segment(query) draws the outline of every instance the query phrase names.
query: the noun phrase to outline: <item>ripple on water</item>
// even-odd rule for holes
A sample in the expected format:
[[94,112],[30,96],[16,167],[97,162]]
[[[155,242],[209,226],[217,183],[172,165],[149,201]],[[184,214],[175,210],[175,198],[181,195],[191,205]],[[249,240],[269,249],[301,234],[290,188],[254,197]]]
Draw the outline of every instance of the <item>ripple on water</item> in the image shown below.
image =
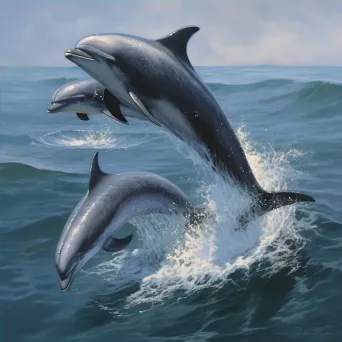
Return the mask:
[[73,149],[81,149],[79,148],[88,149],[125,149],[137,146],[147,142],[147,134],[140,137],[135,137],[132,139],[129,135],[113,131],[110,127],[101,127],[99,128],[94,128],[87,130],[73,130],[69,129],[65,130],[60,130],[46,134],[36,139],[39,142],[45,145],[55,147],[65,147]]

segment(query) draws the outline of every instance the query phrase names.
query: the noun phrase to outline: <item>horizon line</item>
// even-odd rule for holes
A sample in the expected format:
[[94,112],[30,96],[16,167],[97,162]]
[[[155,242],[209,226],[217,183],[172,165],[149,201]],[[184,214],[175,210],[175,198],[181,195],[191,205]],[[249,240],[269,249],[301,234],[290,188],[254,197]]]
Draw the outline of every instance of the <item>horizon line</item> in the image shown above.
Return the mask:
[[[286,64],[228,64],[226,65],[193,65],[193,67],[248,67],[342,67],[342,64],[335,64],[337,65],[329,64],[311,64],[313,65],[305,64],[299,64],[295,65],[295,64],[290,65]],[[67,65],[63,66],[61,65],[57,66],[49,65],[0,65],[0,68],[55,68],[77,68],[81,70],[78,66],[74,65]]]

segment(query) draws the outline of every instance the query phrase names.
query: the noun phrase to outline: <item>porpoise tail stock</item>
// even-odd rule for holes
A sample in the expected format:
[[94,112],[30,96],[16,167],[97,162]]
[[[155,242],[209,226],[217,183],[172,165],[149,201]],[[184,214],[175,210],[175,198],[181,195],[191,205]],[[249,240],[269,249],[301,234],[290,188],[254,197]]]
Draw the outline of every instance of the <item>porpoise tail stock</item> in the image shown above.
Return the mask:
[[110,252],[118,251],[129,245],[133,238],[132,234],[124,238],[118,238],[118,233],[122,231],[125,224],[135,217],[155,213],[170,215],[175,214],[182,214],[186,220],[186,228],[192,225],[201,223],[208,215],[203,208],[192,205],[183,191],[170,181],[153,173],[145,172],[128,172],[108,174],[101,170],[98,161],[98,152],[93,157],[89,180],[88,191],[79,202],[69,217],[61,234],[56,251],[56,266],[60,279],[61,289],[66,292],[70,287],[76,272],[93,256],[102,250]]
[[[269,193],[262,189],[255,177],[239,140],[221,107],[210,90],[195,71],[187,55],[187,46],[190,39],[200,28],[195,26],[189,26],[175,31],[164,37],[154,40],[136,36],[118,33],[112,34],[96,34],[85,37],[78,41],[74,48],[65,51],[65,57],[80,67],[92,77],[105,86],[112,96],[112,105],[113,111],[121,111],[121,107],[126,107],[136,113],[136,117],[143,120],[147,120],[154,125],[161,127],[192,147],[206,160],[208,156],[215,170],[223,176],[234,180],[242,189],[247,191],[256,200],[246,212],[261,215],[279,207],[300,202],[315,202],[312,197],[304,194],[289,192]],[[253,216],[243,213],[240,218],[241,222]]]

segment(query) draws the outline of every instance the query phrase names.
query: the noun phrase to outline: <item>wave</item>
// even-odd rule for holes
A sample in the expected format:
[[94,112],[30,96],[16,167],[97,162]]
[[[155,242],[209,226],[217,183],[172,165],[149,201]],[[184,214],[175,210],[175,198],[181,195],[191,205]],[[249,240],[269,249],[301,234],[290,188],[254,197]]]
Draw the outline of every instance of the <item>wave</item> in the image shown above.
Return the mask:
[[256,91],[268,89],[272,90],[286,88],[287,86],[288,90],[284,89],[284,94],[283,94],[277,98],[290,99],[297,98],[297,100],[310,101],[319,101],[336,98],[341,99],[342,97],[342,84],[333,83],[321,81],[300,82],[298,81],[287,79],[271,79],[253,83],[232,85],[220,83],[208,83],[209,88],[215,92],[251,91]]
[[[22,80],[21,79],[20,84],[26,86],[24,87],[31,86],[40,87],[57,88],[65,84],[70,82],[79,80],[79,78],[67,77],[58,77],[54,78],[32,79],[28,79]],[[6,86],[8,86],[18,91],[18,85],[17,81],[11,80],[10,81],[6,81]]]
[[292,85],[296,82],[290,79],[267,79],[269,80],[265,80],[253,83],[236,84],[216,83],[207,83],[208,87],[213,91],[229,90],[233,91],[250,90],[256,90],[264,88],[268,88],[281,87],[285,86]]
[[45,79],[41,81],[39,81],[39,83],[43,83],[44,85],[51,86],[61,86],[65,84],[70,82],[79,80],[78,78],[74,78],[58,77],[60,78],[55,78]]
[[[36,179],[41,178],[43,174],[47,176],[49,175],[52,179],[59,176],[61,176],[65,173],[58,171],[53,171],[49,170],[41,169],[39,167],[27,164],[16,162],[4,162],[6,163],[0,163],[1,179],[7,181],[14,181],[22,179],[30,179],[28,178]],[[68,175],[76,175],[74,174],[68,173]]]
[[302,84],[300,89],[297,93],[297,98],[302,100],[317,101],[327,100],[337,98],[342,98],[342,84],[338,84],[320,81],[316,81],[312,82],[307,82]]
[[342,90],[342,84],[328,82],[322,81],[312,81],[306,82],[289,79],[269,79],[265,80],[251,83],[236,84],[218,83],[206,83],[212,91],[223,89],[254,89],[256,90],[262,88],[267,88],[282,87],[292,85],[297,85],[310,89],[310,88],[318,90],[322,90],[325,92],[328,90]]
[[221,97],[226,102],[231,93],[232,99],[237,93],[237,99],[240,101],[246,97],[250,98],[254,106],[275,106],[270,108],[274,108],[275,112],[283,112],[287,114],[291,114],[320,119],[325,118],[326,120],[340,117],[340,113],[342,109],[342,84],[320,81],[314,81],[306,82],[291,80],[270,80],[242,85],[243,84],[233,85],[229,85],[217,83],[209,85],[214,94]]

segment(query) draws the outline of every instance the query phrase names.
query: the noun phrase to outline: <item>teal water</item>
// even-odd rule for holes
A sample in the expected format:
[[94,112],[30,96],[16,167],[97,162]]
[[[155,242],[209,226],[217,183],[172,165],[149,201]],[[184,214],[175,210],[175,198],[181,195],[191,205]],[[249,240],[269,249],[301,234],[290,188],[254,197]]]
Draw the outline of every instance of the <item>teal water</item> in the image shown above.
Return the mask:
[[[244,200],[233,186],[224,183],[212,173],[207,166],[187,150],[186,146],[153,125],[131,120],[131,126],[122,125],[103,115],[91,116],[88,122],[81,121],[74,115],[63,113],[49,115],[46,111],[53,91],[66,82],[88,77],[77,68],[2,68],[0,80],[0,341],[274,341],[341,341],[342,224],[342,184],[340,180],[342,161],[342,67],[265,67],[202,67],[196,69],[216,96],[239,137],[258,180],[268,190],[290,190],[308,193],[316,199],[316,203],[282,208],[268,214],[252,223],[246,232],[234,230],[234,219]],[[216,225],[184,237],[186,244],[176,248],[173,242],[178,232],[176,223],[161,217],[151,217],[134,221],[136,228],[136,244],[117,254],[100,253],[78,274],[70,292],[61,292],[54,261],[56,245],[67,218],[78,201],[87,190],[88,174],[92,157],[96,151],[100,152],[100,166],[107,172],[146,170],[157,173],[173,181],[197,203],[203,203],[215,209],[219,219]]]

